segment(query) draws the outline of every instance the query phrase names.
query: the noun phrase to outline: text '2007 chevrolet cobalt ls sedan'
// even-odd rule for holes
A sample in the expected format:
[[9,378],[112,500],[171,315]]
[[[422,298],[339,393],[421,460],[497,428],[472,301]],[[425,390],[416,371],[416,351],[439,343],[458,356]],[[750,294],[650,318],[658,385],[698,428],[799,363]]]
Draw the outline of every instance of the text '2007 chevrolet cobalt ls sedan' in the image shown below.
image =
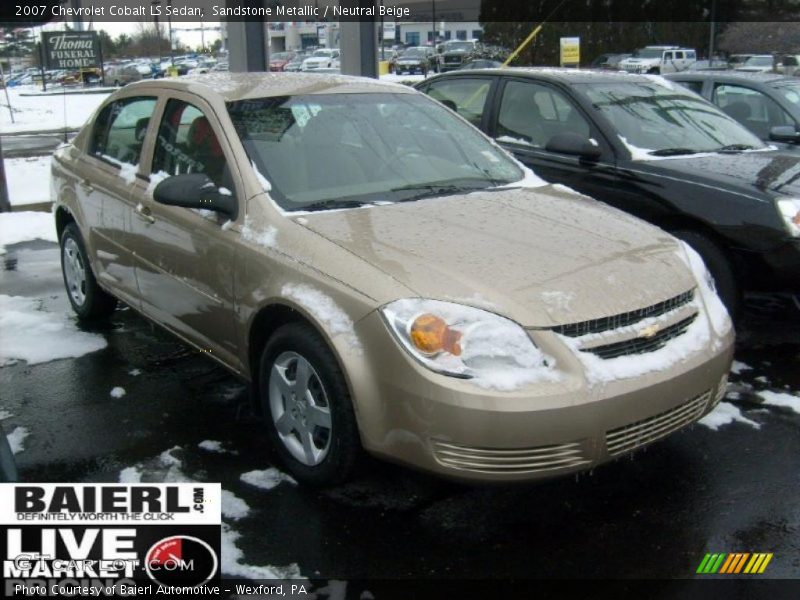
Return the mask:
[[350,477],[362,450],[453,478],[480,480],[534,479],[582,470],[631,451],[699,419],[715,406],[724,391],[732,353],[733,329],[698,255],[663,231],[563,187],[548,186],[458,115],[410,88],[356,78],[281,74],[221,74],[132,84],[110,96],[72,143],[58,150],[53,160],[53,188],[64,275],[70,301],[81,319],[107,315],[120,299],[254,385],[268,433],[292,474],[309,483],[332,483]]

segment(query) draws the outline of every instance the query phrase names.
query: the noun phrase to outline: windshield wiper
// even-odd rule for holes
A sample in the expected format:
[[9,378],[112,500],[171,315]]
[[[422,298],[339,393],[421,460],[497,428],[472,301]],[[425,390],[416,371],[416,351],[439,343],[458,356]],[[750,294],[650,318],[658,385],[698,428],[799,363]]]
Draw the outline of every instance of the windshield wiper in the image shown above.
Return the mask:
[[755,149],[755,147],[751,145],[745,144],[730,144],[718,148],[713,151],[716,152],[724,153],[728,152],[738,152]]
[[338,209],[353,208],[359,207],[364,205],[364,202],[341,200],[321,200],[297,207],[296,211],[317,211]]
[[668,156],[687,155],[696,154],[697,151],[689,148],[681,147],[677,147],[675,148],[668,148],[650,151],[648,154],[655,156]]

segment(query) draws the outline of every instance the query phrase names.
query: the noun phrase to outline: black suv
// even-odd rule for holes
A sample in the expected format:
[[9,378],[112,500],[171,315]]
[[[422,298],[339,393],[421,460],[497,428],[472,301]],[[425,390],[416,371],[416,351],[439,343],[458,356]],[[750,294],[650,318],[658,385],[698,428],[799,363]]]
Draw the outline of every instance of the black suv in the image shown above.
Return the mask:
[[743,292],[752,291],[800,295],[800,154],[771,148],[709,102],[662,77],[567,69],[510,68],[447,73],[423,81],[415,87],[450,107],[491,136],[548,182],[563,184],[662,227],[690,244],[702,255],[716,283],[718,293],[734,315],[738,312]]

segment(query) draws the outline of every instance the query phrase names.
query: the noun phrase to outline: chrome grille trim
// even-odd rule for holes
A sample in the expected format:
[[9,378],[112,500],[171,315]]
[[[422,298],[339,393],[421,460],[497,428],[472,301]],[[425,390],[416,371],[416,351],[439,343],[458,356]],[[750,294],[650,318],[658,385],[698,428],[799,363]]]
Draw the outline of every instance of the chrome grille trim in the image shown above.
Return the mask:
[[576,442],[523,449],[500,449],[467,447],[437,440],[431,440],[434,456],[439,463],[447,467],[474,472],[486,473],[523,474],[557,469],[578,467],[591,463],[584,455],[580,442]]
[[582,349],[585,352],[590,352],[604,359],[610,359],[622,356],[652,352],[664,347],[669,341],[683,334],[697,316],[696,312],[695,314],[663,329],[650,338],[642,338],[638,337],[609,344]]
[[609,455],[616,456],[626,453],[663,438],[700,418],[703,415],[713,392],[710,390],[689,400],[678,406],[654,416],[628,425],[611,430],[606,433],[606,442]]
[[692,301],[694,297],[694,288],[667,300],[642,309],[607,317],[553,327],[553,332],[570,337],[576,337],[618,329],[638,322],[646,318],[657,317],[681,307]]

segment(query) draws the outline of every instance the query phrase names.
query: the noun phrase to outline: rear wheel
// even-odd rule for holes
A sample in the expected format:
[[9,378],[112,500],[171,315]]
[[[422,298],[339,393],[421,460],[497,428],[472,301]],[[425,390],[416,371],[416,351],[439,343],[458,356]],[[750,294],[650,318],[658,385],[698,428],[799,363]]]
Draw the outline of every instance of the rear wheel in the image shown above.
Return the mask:
[[78,318],[82,320],[90,320],[108,316],[115,310],[117,301],[98,286],[90,265],[83,241],[77,226],[73,223],[69,223],[63,230],[60,241],[62,273],[69,301]]
[[714,281],[716,291],[732,318],[736,318],[741,310],[742,300],[741,288],[735,276],[733,266],[724,251],[713,241],[707,237],[694,231],[686,230],[679,230],[672,233],[693,248],[702,258]]
[[361,448],[356,422],[348,389],[339,365],[323,338],[311,326],[304,323],[290,323],[279,328],[268,342],[262,354],[259,375],[262,410],[270,438],[286,466],[297,479],[312,485],[329,485],[344,481],[354,474]]

